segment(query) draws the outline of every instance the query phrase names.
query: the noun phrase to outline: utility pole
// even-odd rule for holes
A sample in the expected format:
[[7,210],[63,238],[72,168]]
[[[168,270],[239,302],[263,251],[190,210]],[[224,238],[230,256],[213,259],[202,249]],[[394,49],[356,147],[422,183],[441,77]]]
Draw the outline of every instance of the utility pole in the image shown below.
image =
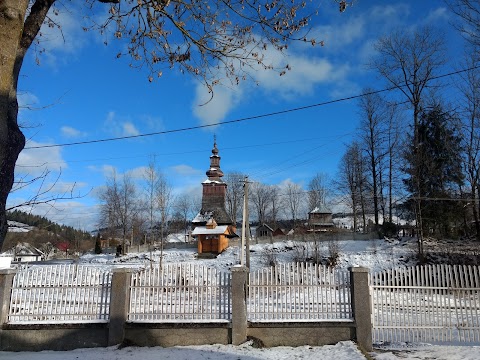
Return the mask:
[[[249,223],[248,200],[248,185],[249,183],[248,178],[246,175],[243,181],[244,185],[244,193],[243,210],[242,229],[241,248],[240,257],[240,261],[241,265],[250,268],[250,261],[249,238],[249,230],[250,232]],[[245,255],[244,251],[246,252],[246,256]],[[246,263],[245,259],[246,258]]]

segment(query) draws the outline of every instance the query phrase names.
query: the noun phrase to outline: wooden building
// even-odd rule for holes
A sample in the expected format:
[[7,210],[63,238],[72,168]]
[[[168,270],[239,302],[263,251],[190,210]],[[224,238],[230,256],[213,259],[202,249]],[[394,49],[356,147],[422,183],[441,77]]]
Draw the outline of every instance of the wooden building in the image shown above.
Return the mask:
[[331,230],[334,226],[332,215],[332,211],[323,205],[324,206],[317,207],[310,212],[309,213],[309,217],[308,221],[309,231],[313,232],[320,231],[326,231]]
[[210,219],[205,226],[198,226],[193,230],[192,235],[196,237],[198,241],[197,249],[199,254],[208,253],[219,254],[228,247],[229,243],[229,239],[237,236],[234,231],[234,227],[227,225],[217,225],[214,219]]
[[236,228],[226,210],[225,203],[227,184],[221,179],[224,175],[220,167],[220,158],[215,138],[214,145],[210,159],[210,168],[206,171],[207,179],[202,184],[202,207],[200,211],[192,221],[192,225],[193,229],[192,234],[198,240],[198,253],[213,253],[218,254],[225,250],[229,244],[229,238],[237,237],[235,232]]

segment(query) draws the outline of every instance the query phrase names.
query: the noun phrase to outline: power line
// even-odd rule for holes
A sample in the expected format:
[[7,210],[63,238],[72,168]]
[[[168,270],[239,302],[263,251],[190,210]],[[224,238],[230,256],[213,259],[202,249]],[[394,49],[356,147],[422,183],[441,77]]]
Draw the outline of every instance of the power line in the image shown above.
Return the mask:
[[[198,150],[184,151],[164,153],[152,153],[130,156],[112,157],[91,159],[87,159],[69,160],[68,163],[76,163],[98,161],[102,161],[119,160],[139,158],[147,157],[152,155],[157,156],[172,156],[189,154],[196,153],[203,153],[212,149],[200,149]],[[351,134],[351,131],[337,136],[319,137],[274,142],[268,143],[247,145],[231,147],[222,147],[221,150],[222,152],[230,150],[234,150],[250,148],[271,146],[287,144],[317,140],[332,138],[337,139],[337,138],[347,136]],[[15,165],[18,167],[40,167],[51,164],[63,164],[65,161],[54,161],[50,162],[46,162],[41,165],[31,165],[27,164],[23,165]],[[29,147],[24,149],[30,149]]]
[[[67,143],[25,147],[25,149],[35,149],[59,147],[82,145],[97,143],[108,142],[129,139],[139,138],[182,132],[217,126],[237,123],[264,118],[300,111],[346,101],[352,100],[363,97],[390,91],[407,86],[406,84],[401,86],[393,86],[386,88],[369,92],[331,100],[318,103],[267,113],[221,122],[175,129],[157,132],[126,136],[100,139]],[[479,68],[480,66],[476,66],[432,77],[428,80],[434,80],[455,75]]]

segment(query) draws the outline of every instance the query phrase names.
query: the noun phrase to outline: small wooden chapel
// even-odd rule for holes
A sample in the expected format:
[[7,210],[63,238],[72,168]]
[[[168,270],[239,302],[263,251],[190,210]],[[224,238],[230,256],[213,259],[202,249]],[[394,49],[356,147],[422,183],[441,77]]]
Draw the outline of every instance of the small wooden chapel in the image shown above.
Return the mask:
[[207,179],[202,184],[202,208],[192,222],[193,229],[192,234],[197,239],[198,245],[198,253],[201,254],[207,253],[218,254],[222,252],[228,247],[230,238],[237,237],[235,232],[236,228],[226,210],[225,203],[227,184],[221,179],[224,175],[220,167],[220,158],[216,142],[216,138],[214,138],[214,144],[210,158],[210,168],[206,171]]

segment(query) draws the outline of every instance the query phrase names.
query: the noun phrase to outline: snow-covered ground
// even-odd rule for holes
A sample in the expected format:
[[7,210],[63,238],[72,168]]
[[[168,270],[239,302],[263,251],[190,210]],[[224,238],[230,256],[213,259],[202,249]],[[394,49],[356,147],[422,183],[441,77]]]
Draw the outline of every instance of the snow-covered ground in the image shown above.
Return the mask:
[[[239,346],[227,345],[211,345],[176,347],[169,348],[155,347],[144,348],[132,347],[126,347],[121,349],[117,347],[86,349],[79,349],[67,352],[63,351],[21,352],[0,352],[0,359],[5,360],[75,360],[79,359],[98,360],[128,360],[135,358],[146,360],[168,359],[177,360],[207,359],[214,360],[251,360],[260,359],[283,360],[316,360],[320,359],[331,360],[363,360],[367,359],[353,342],[347,341],[336,344],[318,347],[311,346],[291,347],[257,348],[248,342]],[[480,360],[480,347],[440,346],[432,346],[424,345],[416,348],[406,344],[399,346],[394,350],[376,350],[368,355],[373,359],[384,360],[409,359],[463,360]]]
[[34,226],[26,225],[26,224],[14,221],[7,220],[8,227],[8,231],[11,232],[27,232],[31,231],[35,228]]
[[[294,347],[257,348],[248,342],[240,346],[226,345],[209,345],[166,348],[156,347],[147,348],[127,347],[120,349],[116,347],[89,349],[79,349],[67,352],[0,352],[0,360],[74,360],[82,358],[96,360],[111,359],[124,360],[136,357],[143,360],[156,359],[212,359],[243,360],[266,359],[328,359],[343,360],[368,359],[359,350],[353,342],[342,342],[335,345],[318,347],[306,346]],[[351,266],[365,266],[373,272],[400,266],[411,266],[416,264],[415,257],[416,244],[413,238],[406,238],[399,240],[379,240],[320,242],[317,247],[320,260],[324,261],[335,250],[339,252],[338,268],[347,268]],[[424,344],[394,343],[374,350],[369,356],[374,359],[383,360],[405,359],[480,360],[480,346],[443,346]],[[272,259],[278,263],[290,262],[302,257],[315,257],[315,248],[313,243],[308,243],[289,241],[283,241],[272,244],[251,244],[251,271],[267,266]],[[240,262],[239,246],[232,246],[214,259],[197,259],[196,249],[173,249],[163,250],[163,262],[190,262],[199,263],[222,270],[227,270]],[[114,255],[104,254],[97,255],[91,254],[82,256],[77,262],[109,267],[119,266],[126,267],[145,267],[159,263],[160,251],[142,253],[134,253],[118,258]]]
[[[415,244],[410,237],[399,240],[345,240],[332,242],[326,241],[318,242],[318,257],[324,264],[332,252],[339,252],[337,267],[345,269],[352,266],[361,266],[369,268],[371,272],[379,271],[399,266],[415,265]],[[258,244],[254,243],[250,245],[251,270],[254,271],[267,266],[273,260],[278,263],[285,263],[307,258],[315,258],[315,244],[310,242],[293,241],[289,240],[274,243]],[[232,265],[240,264],[240,251],[238,246],[231,246],[215,259],[197,259],[197,252],[196,248],[188,249],[169,249],[163,251],[163,262],[192,262],[199,263],[222,270],[229,270]],[[160,258],[160,250],[150,252],[134,253],[118,258],[113,254],[90,254],[82,256],[79,260],[80,263],[87,263],[108,266],[148,266],[152,263],[158,265]]]

